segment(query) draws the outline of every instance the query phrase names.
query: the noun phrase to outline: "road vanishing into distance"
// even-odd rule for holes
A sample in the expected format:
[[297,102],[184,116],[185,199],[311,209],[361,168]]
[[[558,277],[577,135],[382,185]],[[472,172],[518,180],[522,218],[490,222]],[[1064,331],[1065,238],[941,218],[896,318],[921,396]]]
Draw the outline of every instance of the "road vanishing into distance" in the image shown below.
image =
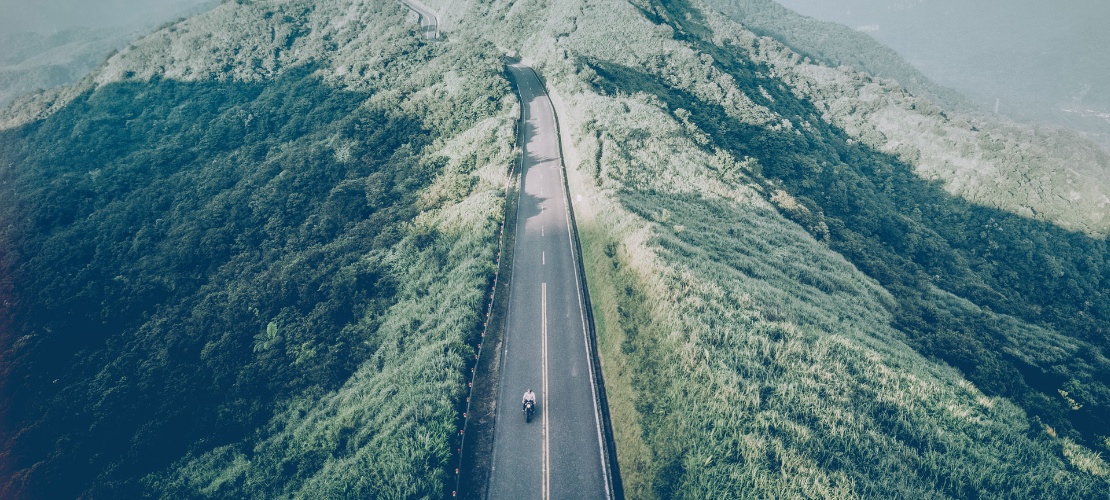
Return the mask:
[[[509,66],[522,108],[519,138],[522,152],[513,253],[498,377],[490,470],[484,497],[491,499],[612,499],[614,495],[605,445],[594,366],[582,285],[564,180],[554,110],[538,75],[528,66],[517,62]],[[429,38],[439,38],[437,14],[417,0],[400,1],[419,15],[423,33]],[[529,388],[537,395],[536,415],[526,423],[522,408],[522,395]]]
[[[575,245],[572,236],[554,113],[541,81],[530,67],[517,63],[509,66],[523,107],[520,137],[523,150],[516,230],[504,337],[501,348],[493,453],[487,497],[491,499],[608,499],[611,495],[594,374]],[[522,394],[530,388],[537,394],[536,416],[526,423],[522,410]]]

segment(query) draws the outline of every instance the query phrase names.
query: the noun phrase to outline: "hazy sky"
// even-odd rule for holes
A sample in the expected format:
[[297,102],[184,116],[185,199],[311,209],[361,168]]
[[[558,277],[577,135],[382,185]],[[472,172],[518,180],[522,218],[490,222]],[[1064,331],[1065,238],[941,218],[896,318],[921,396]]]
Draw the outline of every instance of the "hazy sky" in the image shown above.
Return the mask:
[[1031,0],[775,0],[781,4],[802,14],[823,20],[836,22],[867,33],[901,54],[904,58],[938,83],[955,88],[987,108],[1000,104],[1001,113],[1020,118],[1050,121],[1095,131],[1110,141],[1110,73],[1110,0],[1068,0],[1057,2]]
[[1074,79],[1077,90],[1084,85],[1107,85],[1105,70],[1110,63],[1110,0],[1069,0],[1061,3],[1033,0],[775,0],[783,5],[805,15],[836,22],[867,32],[900,53],[910,61],[944,83],[959,86],[959,78],[1006,78],[1022,80],[1030,71],[1060,74],[1065,79]]
[[34,31],[46,34],[51,33],[56,28],[60,30],[71,27],[79,26],[96,28],[118,26],[137,27],[160,23],[177,14],[191,7],[211,2],[213,0],[0,0],[0,33],[5,34],[26,31]]
[[995,48],[1015,44],[1026,47],[1044,44],[1057,45],[1060,40],[1077,41],[1089,40],[1093,37],[1109,41],[1110,2],[1103,0],[1069,0],[1065,2],[1049,2],[1038,0],[776,0],[781,4],[806,15],[843,24],[873,33],[876,38],[894,40],[909,50],[916,49],[916,45],[977,43],[965,49]]

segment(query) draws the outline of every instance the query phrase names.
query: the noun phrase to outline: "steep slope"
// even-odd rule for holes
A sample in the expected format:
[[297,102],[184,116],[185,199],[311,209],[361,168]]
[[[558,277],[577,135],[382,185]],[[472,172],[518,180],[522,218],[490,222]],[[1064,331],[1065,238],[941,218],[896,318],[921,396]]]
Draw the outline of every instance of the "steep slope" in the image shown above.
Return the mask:
[[[870,75],[813,63],[771,38],[761,38],[699,2],[455,1],[446,24],[485,36],[535,62],[555,93],[597,321],[623,479],[631,497],[1104,497],[1110,468],[1099,455],[1107,450],[1110,309],[1104,283],[1110,268],[1105,238],[1105,160],[1093,153],[1082,165],[1002,126],[968,121]],[[1022,175],[1052,177],[1055,164],[1079,196],[1057,203],[1063,183],[1039,187],[1021,180]],[[979,163],[990,170],[944,169],[945,159]],[[996,164],[979,158],[983,150],[1016,157]]]
[[[429,45],[402,22],[403,11],[392,3],[228,2],[209,14],[160,31],[115,58],[82,85],[25,99],[3,117],[0,159],[2,299],[4,385],[2,471],[6,496],[435,496],[443,492],[468,361],[491,268],[501,184],[512,144],[511,106],[495,45],[532,60],[553,90],[598,328],[623,480],[630,497],[946,497],[1101,498],[1109,488],[1110,409],[1110,306],[1104,161],[1080,141],[1063,157],[1053,135],[1028,134],[950,114],[886,81],[814,62],[697,2],[637,0],[426,0],[442,14],[448,42]],[[1035,187],[1037,175],[1062,182]]]
[[17,33],[0,36],[0,106],[8,104],[20,95],[31,91],[75,83],[101,63],[111,52],[127,45],[133,38],[116,30],[75,28],[48,36],[32,33]]
[[[777,36],[796,43],[839,67],[836,71],[807,64],[795,71],[795,60],[769,61],[776,67],[785,69],[784,80],[836,121],[837,125],[875,149],[893,154],[915,167],[920,177],[945,181],[946,190],[968,200],[1038,220],[1054,222],[1065,228],[1105,237],[1110,227],[1110,181],[1105,173],[1110,170],[1110,156],[1072,130],[991,120],[910,68],[906,62],[890,61],[895,54],[856,32],[854,37],[841,37],[844,28],[803,18],[778,6],[763,6],[764,1],[750,0],[746,2],[711,2],[741,22],[753,21],[758,27],[768,26]],[[862,80],[846,69],[869,72],[874,79]],[[929,101],[911,98],[906,91]],[[781,28],[784,24],[805,29]]]
[[910,3],[897,0],[778,0],[781,4],[807,15],[861,29],[901,54],[933,79],[961,92],[984,108],[1019,120],[1061,125],[1081,132],[1106,148],[1110,148],[1110,90],[1104,83],[1110,80],[1110,62],[1103,47],[1110,45],[1110,37],[1102,25],[1110,16],[1110,4],[1099,2],[1073,3],[1066,8],[1033,0],[1020,0],[1004,4],[950,0],[935,0]]
[[4,305],[12,321],[3,330],[0,496],[38,498],[233,497],[320,496],[440,496],[448,486],[448,468],[457,444],[459,414],[493,269],[505,177],[511,163],[514,105],[498,54],[488,42],[463,39],[431,45],[406,21],[404,8],[391,2],[228,2],[203,15],[164,28],[118,54],[77,86],[28,97],[6,112],[0,138],[0,207]]
[[[795,14],[768,0],[724,1],[713,0],[709,2],[749,29],[764,29],[791,46],[804,48],[803,53],[823,61],[821,65],[797,65],[792,52],[783,59],[768,53],[768,62],[784,72],[779,76],[802,97],[814,103],[841,128],[874,149],[898,156],[901,161],[914,166],[919,176],[942,181],[949,192],[973,202],[1102,237],[1110,233],[1110,184],[1110,156],[1075,132],[1068,129],[1003,122],[976,111],[968,102],[930,81],[891,52],[866,36],[831,23],[822,23]],[[860,79],[854,72],[866,72],[874,78]]]
[[755,34],[769,36],[786,45],[800,55],[814,59],[833,67],[846,66],[879,78],[896,80],[902,88],[915,95],[927,98],[935,104],[950,111],[971,112],[976,108],[970,100],[951,89],[938,85],[900,57],[895,51],[881,44],[866,34],[838,24],[825,22],[800,15],[784,7],[774,0],[711,0],[706,3],[725,14]]

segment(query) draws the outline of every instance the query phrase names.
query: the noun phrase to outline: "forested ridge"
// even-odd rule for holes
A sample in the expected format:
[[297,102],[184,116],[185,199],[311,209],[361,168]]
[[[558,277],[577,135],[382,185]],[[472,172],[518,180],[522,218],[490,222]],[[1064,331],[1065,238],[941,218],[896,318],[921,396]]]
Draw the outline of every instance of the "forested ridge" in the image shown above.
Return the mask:
[[440,13],[444,42],[425,41],[394,2],[228,1],[209,13],[167,26],[117,54],[79,85],[23,97],[0,115],[0,297],[3,497],[435,497],[449,494],[465,387],[492,278],[504,183],[512,161],[515,113],[501,54],[527,59],[545,79],[555,106],[586,271],[623,486],[628,497],[1104,498],[1110,489],[1110,359],[1108,156],[1072,133],[993,122],[917,88],[866,72],[903,66],[871,45],[825,45],[837,35],[759,1],[425,0]]
[[845,66],[867,73],[875,77],[895,80],[905,89],[951,111],[967,112],[974,111],[975,105],[966,97],[953,90],[936,84],[900,57],[894,50],[882,45],[866,34],[845,26],[822,21],[799,15],[773,0],[709,0],[708,3],[756,34],[776,39],[800,55],[834,67]]
[[977,110],[950,91],[927,80],[886,49],[859,32],[844,37],[845,27],[804,18],[765,0],[709,2],[731,18],[756,31],[765,26],[789,46],[804,46],[802,53],[754,47],[752,53],[766,60],[770,71],[797,96],[811,103],[813,115],[830,122],[855,140],[883,153],[894,155],[923,179],[941,181],[945,190],[974,203],[1084,232],[1096,238],[1105,237],[1110,226],[1110,181],[1101,173],[1110,169],[1110,155],[1076,131],[1058,127],[1010,122]]
[[[105,78],[103,70],[73,89],[58,91],[65,104],[0,134],[5,279],[2,290],[12,318],[4,336],[3,495],[26,498],[175,496],[375,495],[438,496],[448,488],[448,465],[458,444],[459,410],[493,272],[501,187],[511,164],[512,104],[496,50],[479,40],[431,45],[406,24],[401,6],[286,1],[280,5],[232,3],[157,33],[107,64],[124,78]],[[149,48],[168,32],[187,30],[203,39],[224,38],[212,51],[263,42],[225,30],[237,17],[297,25],[298,36],[276,42],[299,55],[271,64],[268,78],[167,77],[180,64]],[[344,61],[375,61],[353,76]],[[331,52],[314,51],[307,40],[324,38]],[[346,26],[337,26],[335,12],[346,13]]]
[[[1110,418],[1110,364],[1104,353],[1110,346],[1110,310],[1105,283],[1110,274],[1110,253],[1103,233],[1085,235],[982,206],[951,195],[942,183],[921,179],[910,159],[921,155],[885,155],[866,146],[880,145],[864,140],[862,145],[841,130],[828,129],[818,138],[809,127],[799,133],[766,141],[748,141],[733,134],[711,134],[733,153],[760,158],[763,174],[785,186],[801,203],[785,212],[886,287],[901,301],[893,324],[908,335],[918,350],[956,366],[984,390],[1009,396],[1056,428],[1080,432],[1090,444],[1101,447]],[[780,94],[775,109],[792,121],[816,125],[812,117],[827,112],[830,107]],[[1060,141],[1054,157],[1066,157],[1070,136],[1066,131],[1051,131],[1027,137],[1031,143]],[[1015,156],[1025,165],[1016,169],[1052,168],[1040,155]],[[710,129],[720,126],[709,113],[694,114]],[[984,123],[985,136],[997,135],[1006,125]],[[1104,169],[1109,164],[1096,151],[1094,165]],[[950,111],[961,121],[962,107]],[[1090,143],[1077,147],[1097,151]],[[1013,146],[1020,150],[1030,147],[1020,143]]]
[[796,25],[780,11],[745,24],[760,2],[566,2],[526,7],[495,2],[467,1],[471,15],[447,21],[465,28],[468,19],[485,18],[513,28],[474,29],[536,61],[553,92],[560,119],[586,264],[624,487],[631,497],[1102,497],[1107,488],[1108,340],[1105,156],[1092,144],[1062,130],[1031,129],[987,120],[860,70],[896,66],[898,62],[868,60],[872,52],[851,53],[851,43],[823,48],[816,40],[838,40],[816,23]]
[[[670,108],[688,110],[687,119],[710,137],[713,144],[735,155],[757,160],[767,193],[783,192],[771,198],[789,217],[874,278],[899,300],[893,323],[921,352],[944,360],[964,371],[981,389],[1015,399],[1061,432],[1079,431],[1097,445],[1110,421],[1110,361],[1101,353],[1110,346],[1104,326],[1110,321],[1110,304],[1102,284],[1110,275],[1106,241],[1070,233],[1057,227],[970,204],[915,176],[911,167],[894,158],[852,143],[841,131],[824,129],[815,121],[800,134],[767,132],[732,119],[713,104],[700,102],[695,96],[666,86],[659,78],[630,68],[593,65],[604,92],[651,92]],[[817,111],[787,94],[774,93],[774,109],[795,122],[810,119]],[[756,72],[718,52],[717,63],[739,78]],[[771,82],[757,80],[746,85],[773,89]],[[1059,342],[1068,354],[1045,348]],[[1056,397],[1057,390],[1068,392],[1070,399]],[[1018,326],[1007,315],[1029,323]]]

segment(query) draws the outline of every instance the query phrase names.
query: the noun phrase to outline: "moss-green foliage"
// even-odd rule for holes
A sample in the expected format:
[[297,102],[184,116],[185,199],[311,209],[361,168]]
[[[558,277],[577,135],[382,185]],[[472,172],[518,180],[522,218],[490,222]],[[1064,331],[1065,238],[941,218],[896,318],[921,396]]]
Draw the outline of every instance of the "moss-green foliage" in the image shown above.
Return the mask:
[[[413,33],[399,6],[328,3],[311,7],[288,2],[276,8],[283,22],[308,26],[300,37],[331,43],[331,53],[304,49],[265,79],[170,78],[162,76],[199,63],[158,56],[148,44],[175,43],[165,30],[109,64],[107,70],[149,71],[151,63],[165,65],[151,76],[90,84],[42,119],[0,132],[2,262],[12,273],[14,330],[5,337],[4,465],[12,468],[0,486],[6,495],[37,497],[354,496],[435,497],[447,489],[459,415],[493,266],[504,176],[510,163],[512,106],[499,57],[490,43],[469,40],[433,45]],[[207,17],[184,23],[194,40],[223,39],[217,46],[277,43],[223,30],[223,24],[275,6],[226,3]],[[338,27],[329,9],[346,12],[348,24]]]
[[952,90],[941,86],[933,82],[902,58],[893,50],[881,44],[868,35],[845,26],[802,16],[771,0],[707,0],[705,4],[717,9],[755,33],[772,37],[790,47],[794,52],[820,61],[833,67],[844,65],[877,77],[894,79],[905,89],[917,95],[924,96],[951,111],[973,110],[974,106],[967,98]]
[[[583,235],[594,303],[598,308],[600,344],[618,339],[621,353],[603,360],[606,381],[631,385],[614,392],[634,395],[634,409],[622,402],[615,417],[621,466],[633,469],[625,488],[636,497],[1103,497],[1108,486],[1099,450],[1105,453],[1107,350],[1105,305],[1106,241],[960,199],[938,182],[922,181],[902,156],[878,148],[885,142],[878,127],[840,128],[859,121],[858,110],[914,103],[889,82],[870,83],[866,94],[856,92],[866,75],[821,81],[826,74],[773,40],[764,39],[684,2],[603,2],[552,0],[527,16],[503,2],[471,2],[472,14],[505,22],[486,35],[534,60],[563,99],[560,118],[567,146],[579,222],[591,226]],[[1033,189],[1006,194],[1035,199]],[[975,156],[956,147],[944,154]]]
[[[764,72],[772,75],[809,106],[812,116],[802,115],[803,121],[785,116],[793,126],[807,127],[816,118],[829,122],[871,149],[895,155],[919,176],[942,182],[945,190],[978,205],[999,209],[1028,218],[1048,222],[1101,239],[1110,233],[1110,200],[1107,196],[1110,157],[1093,143],[1070,130],[999,122],[985,116],[938,107],[935,102],[908,93],[891,80],[880,79],[846,66],[836,68],[810,63],[772,39],[758,39],[744,30],[736,30],[711,12],[705,21],[713,27],[716,43],[767,67]],[[838,51],[838,44],[826,45],[830,52]],[[870,58],[869,50],[860,54]]]
[[[779,202],[785,213],[853,261],[901,299],[895,321],[926,354],[939,357],[964,370],[983,389],[1019,399],[1055,426],[1078,426],[1093,439],[1107,421],[1107,390],[1103,382],[1110,374],[1110,365],[1100,352],[1108,346],[1102,325],[1109,319],[1102,284],[1106,250],[1104,242],[1003,213],[975,207],[914,176],[912,172],[896,160],[847,143],[835,130],[781,134],[736,122],[713,104],[706,106],[688,93],[648,83],[639,88],[657,95],[672,108],[691,109],[690,119],[733,154],[758,158],[763,175],[783,182],[801,202]],[[1087,388],[1081,409],[1069,411],[1060,398],[1052,408],[1044,406],[1044,395],[1051,396],[1070,379]],[[629,90],[628,82],[649,82],[652,78],[630,70],[597,65],[594,71]],[[994,310],[1035,324],[1050,323],[1055,331],[1039,330],[1033,338],[1020,333],[1029,327],[1017,327],[989,311]],[[1042,348],[1063,334],[1067,355],[1060,359]],[[978,306],[964,305],[931,292],[935,286],[967,299]],[[1033,388],[1045,393],[1038,397],[1027,393]],[[776,109],[789,99],[780,95]]]
[[[813,118],[818,111],[786,90],[756,77],[745,83],[745,76],[758,73],[760,69],[717,51],[717,63],[743,86],[768,88],[769,107],[791,122],[808,124],[785,133],[747,129],[713,105],[706,107],[682,97],[682,91],[660,96],[674,106],[696,108],[691,118],[734,155],[758,158],[764,176],[782,182],[806,209],[783,211],[820,238],[831,232],[831,246],[881,283],[901,301],[894,321],[924,353],[944,359],[965,371],[982,389],[1012,397],[1042,416],[1053,414],[1051,425],[1078,426],[1093,445],[1110,422],[1110,390],[1103,381],[1110,380],[1110,364],[1103,354],[1110,346],[1105,327],[1110,321],[1110,299],[1103,284],[1110,266],[1107,242],[1013,215],[973,205],[914,175],[912,166],[851,141],[840,131]],[[1056,397],[1056,409],[1042,408],[1027,391],[1032,388],[1052,396],[1070,379],[1085,387],[1085,409],[1066,411],[1065,400]],[[1027,338],[1005,316],[1052,328],[1037,333],[1042,339]],[[1051,357],[1043,348],[1062,336],[1071,348],[1065,359]],[[972,302],[975,306],[956,305],[932,293],[935,287]]]
[[[650,220],[661,209],[667,210],[667,223],[656,227],[660,258],[676,263],[675,274],[662,277],[667,290],[679,290],[660,323],[660,309],[640,284],[626,287],[620,306],[627,314],[625,353],[638,364],[639,407],[647,441],[655,452],[653,490],[658,497],[718,495],[736,491],[771,497],[801,496],[824,497],[862,496],[883,498],[939,495],[961,497],[1003,492],[1023,497],[1082,496],[1094,486],[1083,476],[1054,477],[1064,467],[1048,439],[1013,407],[986,398],[970,387],[940,382],[951,375],[885,343],[900,345],[896,331],[875,328],[883,323],[886,305],[883,294],[852,273],[848,263],[814,253],[802,232],[766,224],[766,213],[717,200],[678,195],[659,197],[628,194],[627,205]],[[615,259],[618,267],[627,266],[627,257]]]

